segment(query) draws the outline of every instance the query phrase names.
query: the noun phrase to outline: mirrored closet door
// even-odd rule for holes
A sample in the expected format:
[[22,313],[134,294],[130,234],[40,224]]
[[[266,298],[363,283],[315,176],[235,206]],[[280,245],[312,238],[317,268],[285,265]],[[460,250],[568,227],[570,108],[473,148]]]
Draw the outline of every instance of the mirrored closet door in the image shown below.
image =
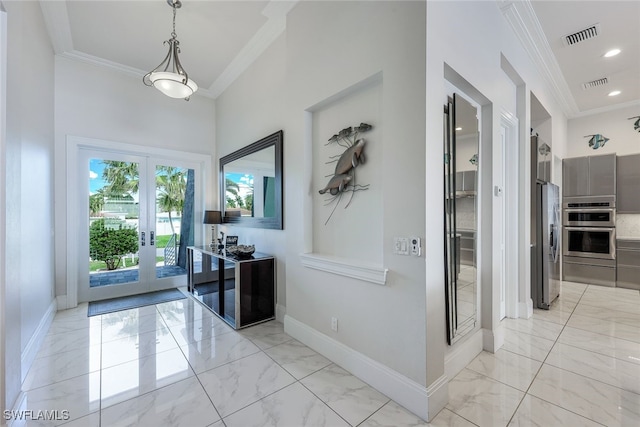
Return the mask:
[[447,340],[450,345],[473,330],[476,324],[478,308],[477,265],[478,192],[479,144],[478,109],[468,101],[458,94],[453,94],[448,100],[444,110],[444,196],[445,266],[445,285],[447,324]]

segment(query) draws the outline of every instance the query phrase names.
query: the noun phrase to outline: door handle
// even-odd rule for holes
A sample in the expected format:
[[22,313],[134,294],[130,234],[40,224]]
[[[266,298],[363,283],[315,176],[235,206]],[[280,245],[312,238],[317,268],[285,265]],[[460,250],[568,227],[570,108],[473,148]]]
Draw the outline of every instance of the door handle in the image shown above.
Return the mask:
[[141,246],[145,246],[145,232],[141,232]]
[[155,244],[155,233],[154,231],[150,231],[150,246],[154,246]]

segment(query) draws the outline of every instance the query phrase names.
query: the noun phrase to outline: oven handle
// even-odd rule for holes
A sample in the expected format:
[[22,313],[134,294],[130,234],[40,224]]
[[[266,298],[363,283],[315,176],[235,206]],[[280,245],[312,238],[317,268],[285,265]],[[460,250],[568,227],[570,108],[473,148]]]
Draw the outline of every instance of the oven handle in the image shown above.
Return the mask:
[[614,231],[616,227],[581,227],[569,226],[565,226],[564,229],[571,231]]
[[566,212],[579,213],[587,213],[597,211],[609,212],[613,212],[617,209],[614,208],[600,207],[585,208],[583,207],[581,208],[564,208],[565,213]]

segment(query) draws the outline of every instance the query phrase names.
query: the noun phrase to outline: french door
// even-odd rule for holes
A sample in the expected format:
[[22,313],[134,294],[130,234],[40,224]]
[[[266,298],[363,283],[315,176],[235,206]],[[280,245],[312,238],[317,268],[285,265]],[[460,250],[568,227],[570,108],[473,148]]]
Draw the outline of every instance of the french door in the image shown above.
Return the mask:
[[77,210],[79,219],[77,236],[78,300],[82,302],[125,296],[186,285],[186,246],[194,244],[195,237],[203,228],[194,220],[196,212],[202,212],[201,188],[201,167],[200,163],[152,156],[123,151],[112,151],[81,146],[77,153],[78,177]]

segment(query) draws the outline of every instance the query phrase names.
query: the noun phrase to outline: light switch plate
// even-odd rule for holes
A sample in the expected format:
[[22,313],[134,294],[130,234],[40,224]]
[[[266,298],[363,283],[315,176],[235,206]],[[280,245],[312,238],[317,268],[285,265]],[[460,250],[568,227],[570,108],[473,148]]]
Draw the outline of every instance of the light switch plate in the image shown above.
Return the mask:
[[395,237],[394,240],[394,252],[395,254],[404,255],[409,255],[409,238],[403,237]]

